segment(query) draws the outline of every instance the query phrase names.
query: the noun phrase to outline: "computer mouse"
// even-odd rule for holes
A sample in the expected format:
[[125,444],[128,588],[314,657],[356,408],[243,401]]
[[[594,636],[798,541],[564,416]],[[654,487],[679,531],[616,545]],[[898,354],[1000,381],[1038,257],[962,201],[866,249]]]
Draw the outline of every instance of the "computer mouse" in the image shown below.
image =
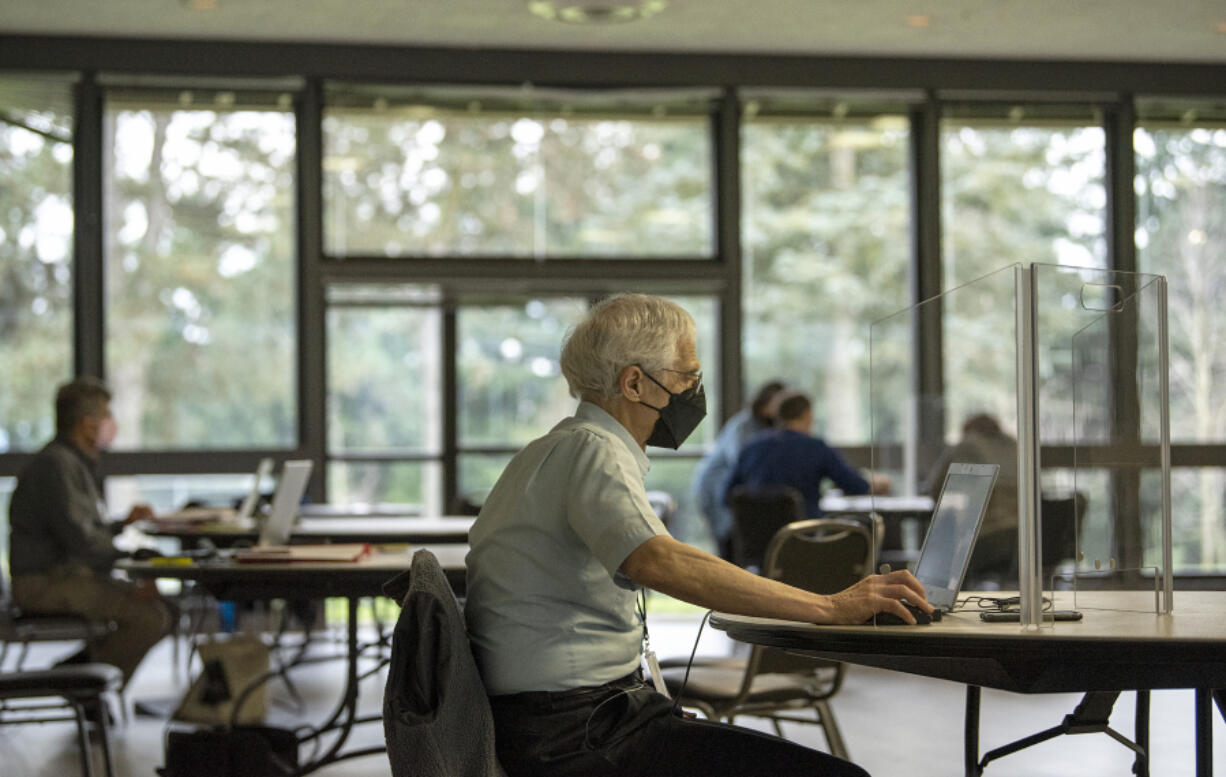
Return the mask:
[[155,558],[163,557],[161,556],[164,555],[154,548],[141,547],[132,551],[131,556],[135,561],[146,561]]
[[[865,623],[869,625],[910,625],[901,617],[890,611],[883,611],[868,619]],[[916,621],[916,625],[926,625],[931,623],[933,619],[930,614],[904,600],[900,600],[901,604],[912,614]]]

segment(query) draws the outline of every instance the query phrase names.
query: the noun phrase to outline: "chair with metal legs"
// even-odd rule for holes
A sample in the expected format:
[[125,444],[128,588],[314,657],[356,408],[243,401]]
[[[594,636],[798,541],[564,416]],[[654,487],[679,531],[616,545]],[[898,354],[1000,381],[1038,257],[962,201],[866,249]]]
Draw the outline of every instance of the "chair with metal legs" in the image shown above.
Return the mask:
[[[661,672],[670,691],[683,705],[698,709],[709,719],[723,719],[731,723],[737,716],[763,717],[771,720],[777,734],[783,736],[781,721],[821,725],[831,754],[847,759],[848,753],[828,700],[840,690],[845,668],[841,662],[795,655],[779,649],[754,645],[747,660],[733,658],[702,662],[688,669],[679,662],[673,662]],[[819,519],[793,522],[778,530],[765,550],[762,575],[818,593],[833,593],[845,589],[870,573],[875,562],[876,545],[873,530],[860,520]]]
[[107,777],[115,777],[109,738],[109,704],[119,691],[122,684],[122,674],[118,668],[107,664],[88,663],[59,666],[42,670],[17,671],[0,673],[0,725],[70,721],[76,722],[83,777],[94,777],[93,760],[86,723],[91,720],[98,730]]

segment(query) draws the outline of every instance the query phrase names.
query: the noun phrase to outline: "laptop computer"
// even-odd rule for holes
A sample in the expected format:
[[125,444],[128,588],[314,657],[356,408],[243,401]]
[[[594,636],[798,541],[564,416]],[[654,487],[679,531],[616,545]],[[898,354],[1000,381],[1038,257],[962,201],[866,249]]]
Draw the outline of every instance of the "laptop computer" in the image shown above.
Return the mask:
[[923,584],[930,604],[937,610],[948,612],[952,609],[964,578],[999,470],[999,465],[954,463],[949,466],[914,573],[916,578]]
[[288,544],[301,501],[311,474],[313,464],[312,460],[290,460],[285,462],[273,499],[270,512],[260,532],[257,547],[276,546]]

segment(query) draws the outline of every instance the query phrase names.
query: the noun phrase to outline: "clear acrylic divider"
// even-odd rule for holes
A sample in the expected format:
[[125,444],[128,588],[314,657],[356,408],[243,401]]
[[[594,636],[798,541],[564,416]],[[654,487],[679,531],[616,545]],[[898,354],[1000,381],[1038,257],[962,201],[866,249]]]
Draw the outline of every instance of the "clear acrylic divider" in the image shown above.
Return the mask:
[[[1073,590],[1073,607],[1079,610],[1109,608],[1165,613],[1173,608],[1170,519],[1169,413],[1166,338],[1166,283],[1162,276],[1034,264],[1040,327],[1039,363],[1046,366],[1040,397],[1043,444],[1071,452],[1069,494],[1074,501],[1073,560],[1053,573],[1053,585]],[[1109,601],[1090,593],[1099,591],[1114,591]]]
[[[1017,597],[1022,627],[1052,626],[1051,607],[1087,609],[1100,597],[1080,595],[1091,590],[1112,589],[1111,607],[1166,612],[1171,608],[1169,425],[1166,378],[1165,281],[1161,276],[1039,264],[1011,265],[873,323],[870,333],[871,468],[891,478],[895,495],[938,495],[950,463],[997,464],[1000,470],[961,590]],[[910,550],[896,560],[913,562],[919,553]],[[942,353],[925,352],[940,342]]]
[[[959,598],[975,592],[1017,594],[1018,416],[1015,287],[1017,266],[1009,266],[871,324],[870,336],[870,402],[872,427],[871,468],[890,477],[894,495],[939,497],[951,464],[1000,466],[977,539],[973,520],[952,522],[952,535],[938,540],[952,547],[975,542]],[[958,587],[958,567],[940,584],[926,583],[931,597]],[[919,550],[910,549],[894,555],[914,568]],[[940,359],[924,352],[945,331]]]

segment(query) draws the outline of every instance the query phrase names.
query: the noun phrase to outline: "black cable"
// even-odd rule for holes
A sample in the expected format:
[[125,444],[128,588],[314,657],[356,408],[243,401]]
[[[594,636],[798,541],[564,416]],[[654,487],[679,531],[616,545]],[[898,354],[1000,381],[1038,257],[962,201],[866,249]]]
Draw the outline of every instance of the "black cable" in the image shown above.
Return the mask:
[[[951,611],[959,611],[970,608],[973,603],[979,610],[993,612],[1015,612],[1020,610],[1020,596],[995,597],[974,595],[957,601]],[[1050,610],[1053,604],[1051,599],[1045,596],[1042,599],[1042,610]]]
[[704,615],[699,628],[686,668],[682,683],[674,697],[672,712],[675,716],[680,706],[680,700],[688,683],[690,673],[696,654],[703,630],[710,616],[712,611],[708,610]]

